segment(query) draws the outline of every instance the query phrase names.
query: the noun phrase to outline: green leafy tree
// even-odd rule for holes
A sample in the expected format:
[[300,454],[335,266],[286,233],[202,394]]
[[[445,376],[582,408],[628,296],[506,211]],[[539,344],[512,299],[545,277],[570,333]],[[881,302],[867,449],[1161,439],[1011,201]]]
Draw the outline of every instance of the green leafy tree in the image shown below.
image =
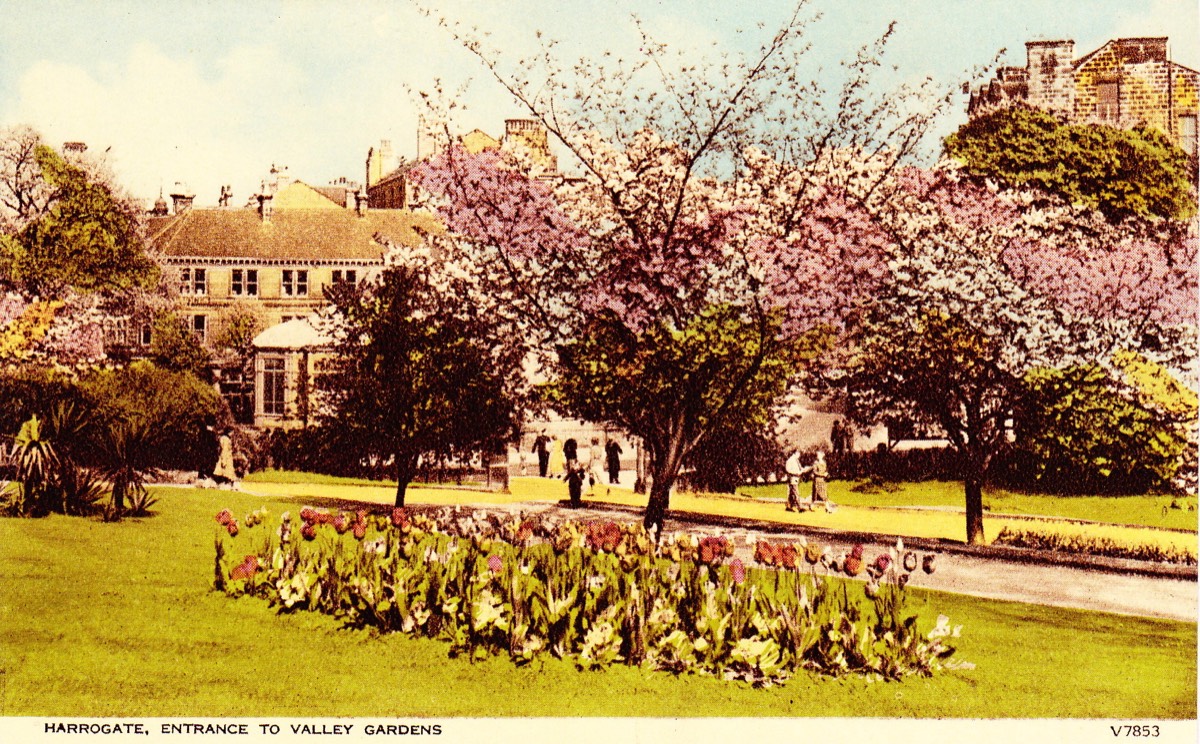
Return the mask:
[[189,372],[201,377],[207,377],[211,356],[193,333],[186,328],[181,318],[173,312],[163,312],[156,315],[153,322],[149,357],[157,366],[174,371]]
[[453,289],[453,283],[442,283],[436,265],[404,265],[386,269],[375,283],[341,286],[327,293],[336,310],[332,318],[338,330],[335,351],[315,380],[328,405],[320,418],[342,445],[366,457],[373,455],[393,459],[397,484],[395,504],[403,507],[407,487],[416,475],[420,457],[427,453],[462,453],[493,449],[517,430],[517,391],[523,384],[520,353],[509,342],[511,334]]
[[266,315],[258,304],[246,302],[236,302],[220,312],[217,318],[217,331],[212,342],[215,348],[230,352],[243,362],[250,359],[254,352],[252,341],[266,326]]
[[1136,354],[1120,353],[1115,357],[1114,369],[1094,363],[1060,370],[1040,369],[1031,371],[1026,380],[1029,390],[1017,435],[1016,449],[1035,465],[1033,475],[1043,486],[1056,491],[1082,493],[1168,491],[1182,472],[1194,473],[1194,442],[1191,432],[1197,413],[1196,395],[1161,367]]
[[137,287],[150,288],[156,281],[158,266],[145,253],[138,210],[133,203],[118,196],[100,174],[67,159],[48,146],[40,143],[18,149],[23,159],[14,168],[13,176],[0,192],[11,196],[5,203],[12,210],[7,221],[9,227],[0,238],[0,272],[8,282],[28,294],[45,298],[61,296],[69,287],[78,291],[116,293]]
[[[636,334],[610,311],[595,315],[578,339],[558,347],[558,377],[545,387],[553,404],[587,419],[611,422],[643,439],[650,456],[655,487],[670,488],[686,457],[712,432],[770,429],[773,404],[785,391],[800,362],[815,355],[826,334],[815,332],[790,341],[780,333],[782,312],[767,313],[755,319],[733,306],[716,306],[695,315],[687,325],[676,328],[663,318]],[[645,522],[661,525],[667,504],[650,502]]]
[[206,424],[221,419],[221,400],[213,387],[190,372],[165,369],[142,360],[122,369],[98,371],[80,380],[81,391],[101,424],[97,448],[114,443],[103,431],[122,426],[126,429],[124,440],[145,440],[143,429],[148,430],[157,444],[153,457],[147,460],[153,467],[187,470],[197,469],[200,458],[208,456],[203,444]]
[[944,141],[946,154],[963,163],[970,174],[991,178],[1008,187],[1033,186],[1061,196],[1070,202],[1101,210],[1109,219],[1118,220],[1129,217],[1185,219],[1195,214],[1194,169],[1186,152],[1168,140],[1165,134],[1150,128],[1121,129],[1100,125],[1062,125],[1051,113],[1020,106],[1000,109],[967,122]]

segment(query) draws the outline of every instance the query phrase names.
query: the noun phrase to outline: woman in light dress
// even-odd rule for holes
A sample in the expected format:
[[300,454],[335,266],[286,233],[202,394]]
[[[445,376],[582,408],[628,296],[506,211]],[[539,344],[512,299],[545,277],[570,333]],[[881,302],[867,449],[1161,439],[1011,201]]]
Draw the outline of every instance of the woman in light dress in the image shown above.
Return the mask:
[[549,470],[549,477],[561,477],[565,472],[565,463],[566,459],[563,450],[563,442],[556,437],[552,435],[550,445]]

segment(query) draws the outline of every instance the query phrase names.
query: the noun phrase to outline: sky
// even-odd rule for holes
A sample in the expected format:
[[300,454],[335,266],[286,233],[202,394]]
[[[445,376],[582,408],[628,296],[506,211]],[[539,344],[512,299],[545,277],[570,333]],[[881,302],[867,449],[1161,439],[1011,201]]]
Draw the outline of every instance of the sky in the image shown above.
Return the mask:
[[[441,79],[465,107],[460,124],[501,135],[505,119],[524,115],[473,56],[462,49],[438,23],[407,2],[308,0],[290,2],[203,0],[91,0],[57,1],[0,0],[0,127],[30,124],[53,145],[80,140],[107,160],[124,189],[148,205],[182,181],[195,193],[197,206],[215,205],[222,184],[232,185],[236,204],[254,194],[272,166],[287,166],[291,175],[318,186],[340,177],[362,182],[368,149],[387,139],[402,157],[416,155],[416,95]],[[813,58],[832,68],[895,21],[898,29],[885,57],[905,80],[928,76],[953,87],[1006,48],[1000,63],[1024,66],[1026,40],[1073,39],[1079,57],[1111,39],[1132,36],[1168,36],[1172,60],[1200,70],[1200,11],[1193,0],[812,0],[810,7],[823,15],[812,28]],[[561,42],[564,57],[637,54],[638,38],[632,17],[635,13],[658,40],[681,49],[710,48],[731,49],[760,40],[790,14],[794,1],[583,0],[478,2],[438,0],[437,15],[487,33],[492,44],[514,59],[535,49],[537,32]],[[965,118],[965,95],[956,114],[940,124],[947,133]]]

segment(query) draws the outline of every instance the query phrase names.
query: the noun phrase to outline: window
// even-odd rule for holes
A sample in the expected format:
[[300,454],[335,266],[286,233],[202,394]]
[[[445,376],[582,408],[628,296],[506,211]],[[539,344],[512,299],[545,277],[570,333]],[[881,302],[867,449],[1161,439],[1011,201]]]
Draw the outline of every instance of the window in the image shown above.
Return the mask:
[[1119,84],[1115,82],[1106,82],[1097,84],[1096,119],[1105,122],[1117,122],[1120,117],[1119,94]]
[[148,322],[142,324],[140,328],[140,344],[143,346],[150,346],[152,342],[152,325]]
[[1179,116],[1179,125],[1180,145],[1189,155],[1195,155],[1197,151],[1197,117],[1194,113]]
[[233,295],[240,296],[258,296],[258,271],[253,269],[233,269],[231,280],[231,291]]
[[204,342],[206,338],[207,321],[205,315],[195,315],[192,319],[192,331],[199,341]]
[[180,294],[187,295],[206,295],[206,270],[202,268],[181,268]]
[[262,405],[262,411],[264,415],[280,416],[284,415],[285,365],[285,359],[277,357],[269,357],[264,359],[263,366]]
[[285,296],[302,297],[308,294],[308,270],[289,270],[285,269],[282,272],[281,295]]
[[351,284],[355,284],[357,280],[356,270],[333,270],[332,275],[333,283],[336,284],[346,283]]

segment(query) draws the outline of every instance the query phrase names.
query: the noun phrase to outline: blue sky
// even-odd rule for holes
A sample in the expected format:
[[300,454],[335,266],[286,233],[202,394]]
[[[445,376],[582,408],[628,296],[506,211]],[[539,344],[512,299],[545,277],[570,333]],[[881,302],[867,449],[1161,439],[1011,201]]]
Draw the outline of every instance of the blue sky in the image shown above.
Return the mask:
[[[235,2],[204,0],[35,2],[0,0],[0,125],[31,124],[55,144],[70,140],[86,141],[94,152],[111,148],[107,157],[122,182],[133,195],[149,201],[181,180],[191,185],[201,206],[215,204],[221,184],[231,183],[239,204],[253,192],[272,164],[287,165],[292,174],[318,186],[341,175],[361,181],[367,149],[388,138],[402,155],[415,155],[416,119],[410,91],[427,89],[436,77],[455,87],[469,79],[463,125],[500,134],[504,118],[521,115],[470,57],[430,20],[405,3],[362,1]],[[1025,40],[1074,38],[1078,56],[1121,36],[1169,36],[1172,58],[1193,68],[1200,67],[1200,13],[1194,0],[959,0],[817,0],[811,5],[825,15],[813,28],[814,56],[831,67],[896,20],[899,28],[887,56],[904,77],[931,76],[950,85],[1006,48],[1005,64],[1023,65]],[[610,0],[606,2],[512,0],[494,3],[442,0],[436,4],[445,16],[488,31],[494,44],[514,55],[532,50],[536,29],[560,40],[569,55],[637,52],[631,14],[636,12],[660,40],[685,48],[711,43],[730,48],[762,37],[752,32],[760,21],[772,29],[793,7],[787,0],[753,2]]]

